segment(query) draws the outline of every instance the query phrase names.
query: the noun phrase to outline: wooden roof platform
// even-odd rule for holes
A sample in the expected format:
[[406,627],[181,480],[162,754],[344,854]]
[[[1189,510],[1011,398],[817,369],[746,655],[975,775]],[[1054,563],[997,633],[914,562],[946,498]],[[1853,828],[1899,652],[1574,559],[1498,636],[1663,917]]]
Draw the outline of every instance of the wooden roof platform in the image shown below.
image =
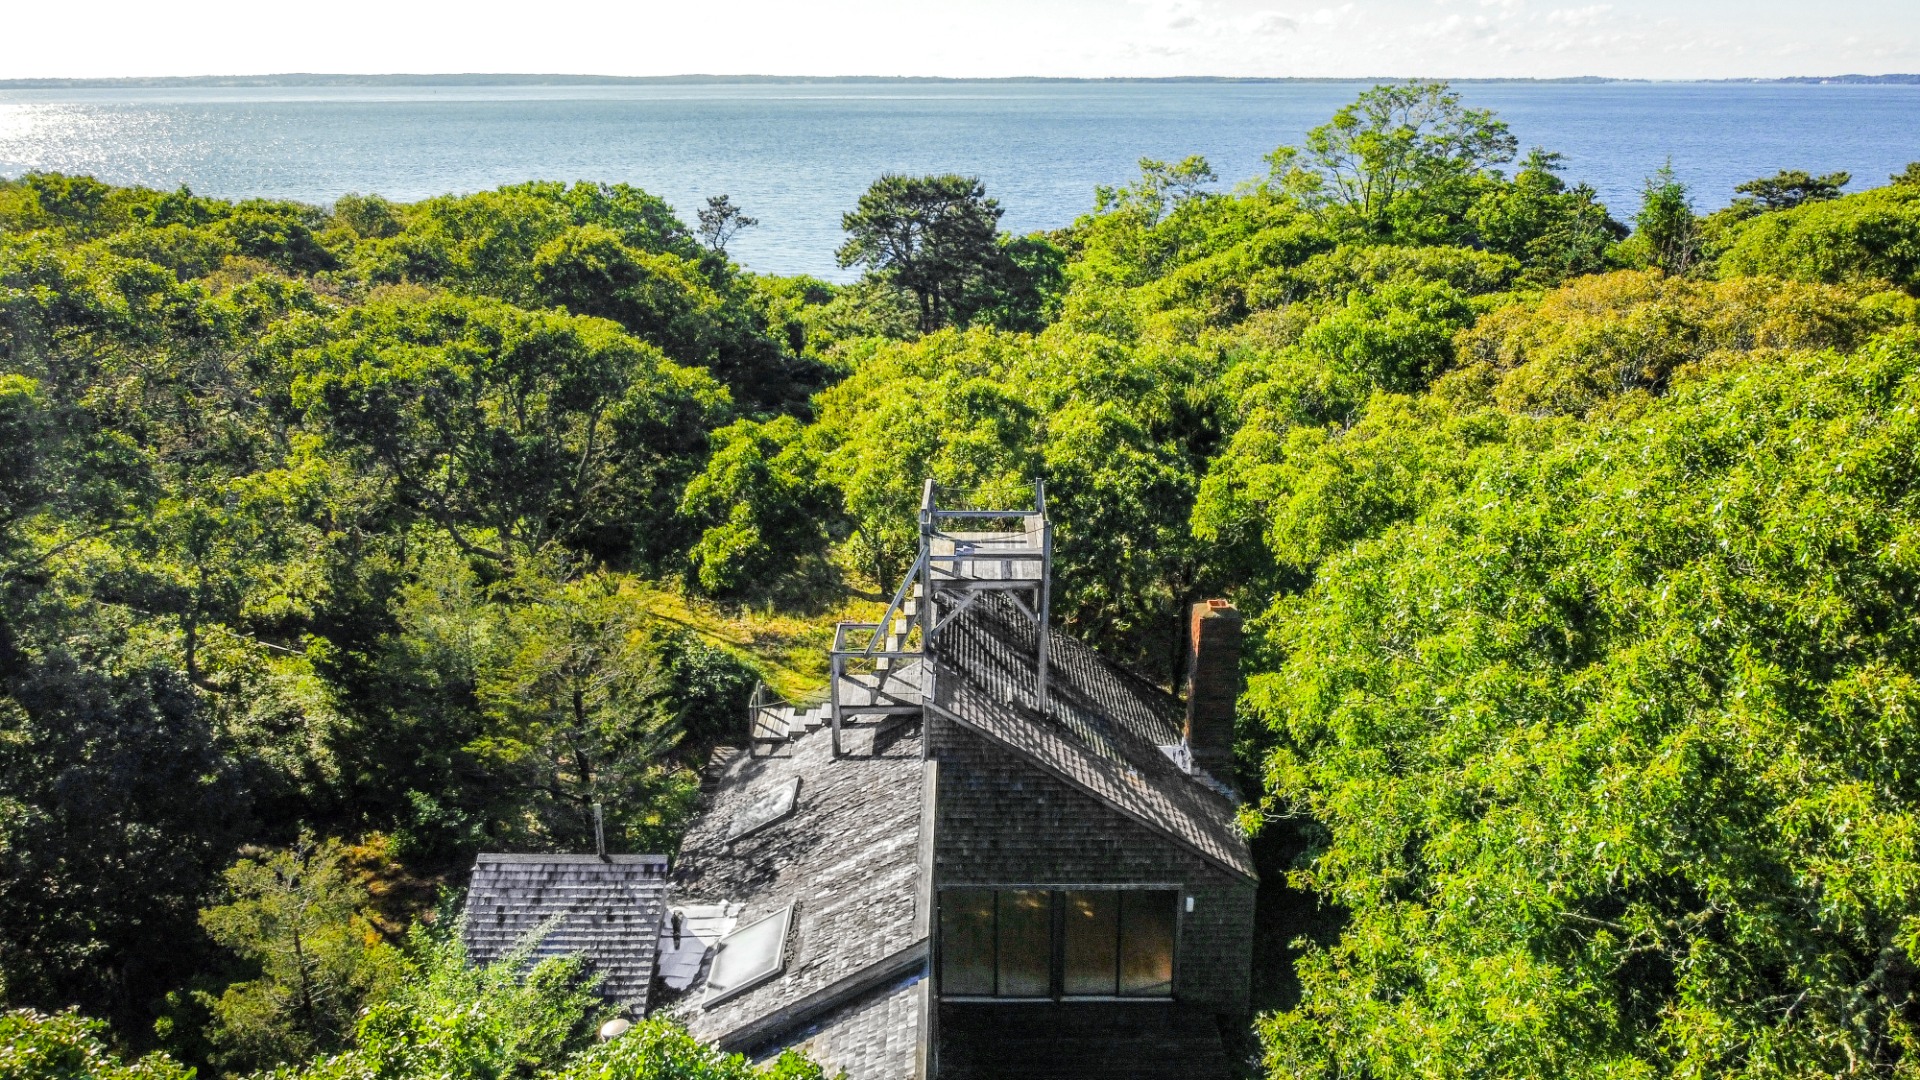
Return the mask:
[[1046,512],[1044,484],[1036,479],[1030,509],[985,508],[926,481],[919,516],[919,550],[879,622],[843,622],[837,625],[831,653],[831,715],[836,745],[843,721],[852,716],[918,713],[928,684],[922,673],[943,630],[983,596],[1003,596],[1034,623],[1039,634],[1035,661],[1038,697],[1046,699],[1052,531]]
[[871,672],[844,671],[839,677],[837,685],[838,700],[843,714],[874,715],[919,713],[922,703],[924,661],[917,659],[902,660],[896,667]]
[[934,532],[928,538],[928,570],[937,588],[958,582],[1005,582],[1029,589],[1044,579],[1046,558],[1041,519],[1035,518],[1033,528],[1017,532]]

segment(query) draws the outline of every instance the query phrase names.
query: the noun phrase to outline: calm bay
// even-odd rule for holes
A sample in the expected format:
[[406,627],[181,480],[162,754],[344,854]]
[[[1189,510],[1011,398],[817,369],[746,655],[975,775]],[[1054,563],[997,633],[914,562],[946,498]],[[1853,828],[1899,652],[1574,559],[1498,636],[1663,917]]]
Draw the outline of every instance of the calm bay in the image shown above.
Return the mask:
[[[659,194],[688,219],[708,194],[727,193],[762,223],[733,242],[732,254],[752,270],[846,278],[833,262],[841,214],[881,172],[958,172],[979,176],[1006,209],[1005,228],[1018,232],[1062,226],[1091,207],[1094,185],[1127,182],[1141,157],[1206,156],[1227,185],[1259,176],[1271,148],[1296,141],[1369,84],[1337,81],[994,81],[816,80],[539,86],[437,85],[0,89],[0,176],[55,170],[227,198],[267,197],[326,203],[347,192],[374,192],[403,201],[533,179],[623,181]],[[1726,204],[1736,183],[1784,168],[1853,173],[1853,190],[1876,185],[1920,154],[1920,86],[1739,83],[1461,83],[1468,105],[1496,110],[1521,141],[1565,154],[1567,178],[1592,184],[1618,217],[1630,216],[1645,178],[1669,160],[1704,210]]]

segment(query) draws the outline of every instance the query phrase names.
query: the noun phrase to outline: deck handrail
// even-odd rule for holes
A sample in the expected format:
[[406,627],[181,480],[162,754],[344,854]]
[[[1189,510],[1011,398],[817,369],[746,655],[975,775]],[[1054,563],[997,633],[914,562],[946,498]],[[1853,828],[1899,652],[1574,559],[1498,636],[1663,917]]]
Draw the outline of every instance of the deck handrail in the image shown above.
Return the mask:
[[871,654],[878,645],[886,628],[902,609],[909,593],[911,584],[916,580],[929,555],[924,543],[915,561],[903,578],[878,626],[876,626],[865,651]]
[[778,713],[783,709],[796,713],[804,713],[833,701],[833,691],[831,687],[792,698],[781,697],[763,680],[756,682],[748,707],[748,743],[777,742],[785,735],[772,735],[776,727],[784,733],[785,725],[772,722],[780,719]]
[[[964,506],[940,508],[938,487],[930,477],[923,482],[918,518],[919,550],[878,622],[846,621],[837,622],[830,652],[832,716],[834,754],[839,755],[842,718],[847,709],[840,693],[848,662],[874,661],[874,672],[882,682],[891,677],[895,661],[920,659],[932,651],[936,631],[989,590],[1034,589],[1034,604],[1018,606],[1037,623],[1038,639],[1036,698],[1044,703],[1048,697],[1050,578],[1053,540],[1043,480],[1034,480],[1032,509],[986,509]],[[1013,574],[1010,564],[996,577],[969,574],[964,567],[969,564],[1040,563],[1037,578]],[[1002,536],[991,532],[943,531],[942,522],[993,522],[1020,523]],[[966,591],[955,609],[936,622],[932,616],[938,591],[958,586]],[[917,584],[921,589],[919,605],[909,616],[905,607]],[[935,553],[935,541],[952,542],[957,550]],[[907,646],[916,624],[921,632],[912,649]],[[894,632],[901,618],[908,619],[904,632]]]

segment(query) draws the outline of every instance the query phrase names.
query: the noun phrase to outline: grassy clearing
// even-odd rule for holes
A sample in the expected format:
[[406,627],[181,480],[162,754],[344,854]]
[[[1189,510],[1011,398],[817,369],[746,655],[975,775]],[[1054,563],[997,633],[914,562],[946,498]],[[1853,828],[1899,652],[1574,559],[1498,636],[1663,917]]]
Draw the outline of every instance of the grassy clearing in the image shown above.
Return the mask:
[[724,649],[760,668],[766,681],[780,696],[795,700],[825,691],[829,674],[828,654],[836,621],[876,620],[884,611],[884,604],[847,593],[834,605],[811,605],[804,615],[773,606],[727,605],[692,596],[667,583],[636,582],[633,587],[636,599],[652,617],[689,629],[711,644]]

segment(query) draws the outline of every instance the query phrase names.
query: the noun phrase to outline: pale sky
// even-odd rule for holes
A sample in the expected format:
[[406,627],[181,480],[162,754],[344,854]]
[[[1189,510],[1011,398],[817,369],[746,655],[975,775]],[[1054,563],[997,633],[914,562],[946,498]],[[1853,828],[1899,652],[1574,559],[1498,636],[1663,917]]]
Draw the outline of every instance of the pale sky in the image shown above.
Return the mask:
[[718,74],[1013,76],[1379,76],[1704,78],[1920,71],[1920,0],[1195,0],[556,0],[330,0],[316,5],[239,0],[93,0],[86,4],[19,3],[4,19],[11,39],[0,53],[0,78],[227,74],[519,72],[627,75]]

